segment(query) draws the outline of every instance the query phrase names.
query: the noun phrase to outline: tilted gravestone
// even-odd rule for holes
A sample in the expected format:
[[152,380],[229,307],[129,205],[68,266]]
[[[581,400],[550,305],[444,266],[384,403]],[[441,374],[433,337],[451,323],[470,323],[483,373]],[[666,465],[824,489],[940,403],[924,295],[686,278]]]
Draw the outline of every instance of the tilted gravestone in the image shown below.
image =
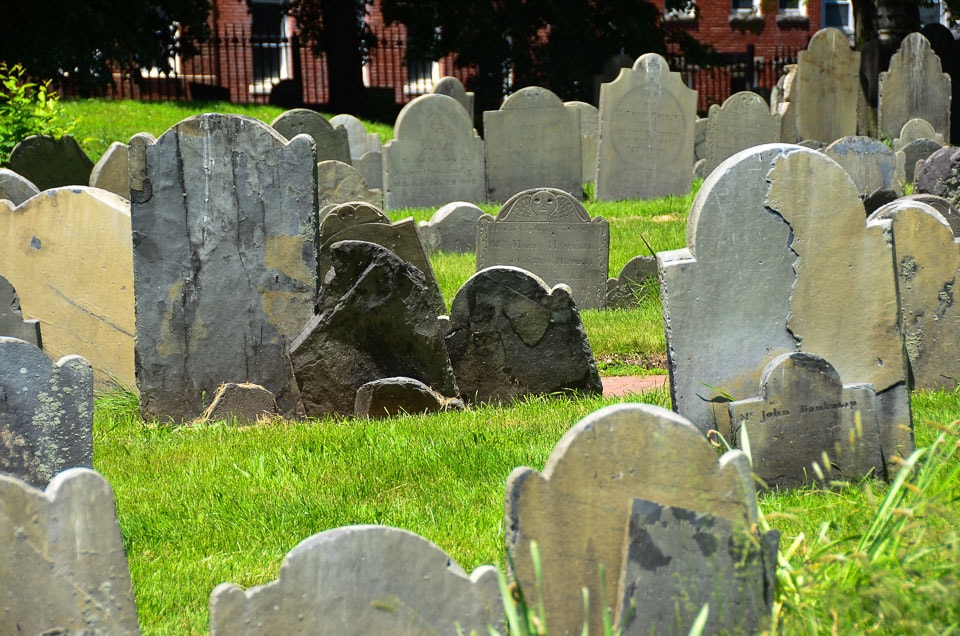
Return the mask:
[[474,118],[474,110],[475,96],[473,92],[466,91],[463,85],[458,78],[450,76],[446,76],[439,79],[433,87],[432,93],[437,94],[441,94],[449,96],[456,100],[466,111],[472,122]]
[[916,164],[914,180],[916,193],[932,194],[946,198],[954,207],[960,207],[960,148],[953,146],[946,146],[930,155],[927,159],[920,161]]
[[667,60],[653,53],[641,56],[630,69],[622,69],[614,82],[602,85],[600,100],[600,137],[596,191],[596,200],[648,199],[670,195],[684,195],[691,191],[697,96],[696,91],[686,87],[679,73],[670,72]]
[[456,398],[447,398],[417,379],[402,377],[392,377],[374,380],[363,385],[357,390],[354,413],[356,417],[379,419],[404,414],[416,414],[433,413],[450,409],[460,410],[464,408],[463,402]]
[[87,186],[94,163],[86,155],[72,135],[65,135],[59,139],[44,135],[34,135],[26,138],[16,145],[11,152],[9,159],[9,167],[36,185],[41,191],[62,186]]
[[580,308],[599,308],[603,306],[608,271],[609,249],[609,224],[601,217],[591,218],[581,203],[565,192],[554,189],[532,189],[517,194],[504,204],[495,218],[486,214],[477,221],[477,270],[498,265],[510,265],[531,271],[551,286],[563,283],[570,286],[575,300]]
[[885,144],[876,139],[860,136],[852,136],[839,139],[830,144],[823,152],[843,167],[857,187],[861,197],[866,197],[879,188],[893,188],[899,191],[903,189],[897,171],[896,154]]
[[920,33],[914,32],[903,39],[898,50],[890,59],[888,70],[879,74],[879,98],[878,119],[880,133],[889,137],[896,136],[906,122],[914,118],[922,118],[931,124],[936,132],[942,135],[944,139],[950,139],[951,77],[942,70],[940,58],[934,53],[928,40]]
[[484,565],[468,576],[443,550],[425,539],[408,531],[384,526],[345,526],[314,535],[306,539],[289,552],[281,565],[278,580],[245,590],[227,582],[214,589],[210,599],[210,636],[264,636],[299,633],[322,634],[391,634],[412,636],[422,634],[486,633],[488,628],[503,629],[504,614],[496,568]]
[[[716,571],[698,571],[687,581],[674,580],[672,594],[662,588],[669,573],[650,568],[667,559],[681,567],[684,546],[655,540],[664,550],[660,552],[642,545],[640,530],[657,522],[634,513],[636,499],[725,520],[739,536],[767,545],[760,558],[776,553],[777,535],[757,536],[753,527],[759,515],[748,458],[740,451],[730,451],[720,459],[699,430],[682,417],[661,407],[643,404],[619,404],[596,411],[571,428],[558,443],[541,473],[527,467],[515,469],[508,478],[505,505],[505,539],[521,589],[536,590],[529,545],[536,540],[542,564],[543,602],[551,633],[578,634],[587,622],[591,633],[602,633],[603,608],[619,608],[614,622],[633,629],[632,633],[669,633],[674,630],[653,621],[659,615],[677,616],[689,601],[711,602],[716,607]],[[762,582],[752,581],[745,589],[733,591],[729,577],[725,592],[728,621],[747,614],[735,608],[758,605],[755,595],[758,586],[772,591],[774,561],[761,566]],[[746,632],[757,632],[768,611],[759,611]],[[686,634],[701,606],[698,602],[692,614],[683,611]],[[588,618],[583,615],[581,588],[587,588],[590,601]],[[638,603],[631,622],[625,619],[630,598]],[[605,585],[601,585],[601,566],[605,573]],[[772,598],[759,601],[768,606]]]
[[129,145],[119,142],[114,142],[108,148],[101,158],[94,166],[89,179],[89,185],[115,193],[129,200],[130,195],[129,160]]
[[576,306],[566,285],[551,288],[533,274],[514,267],[492,267],[476,273],[461,288],[453,300],[445,342],[463,398],[473,403],[514,401],[528,395],[581,393],[600,395],[603,390],[593,355]]
[[451,96],[430,94],[421,96],[408,103],[401,111],[396,121],[394,137],[383,149],[383,184],[386,208],[429,207],[459,200],[474,202],[485,202],[484,141],[478,136],[466,111]]
[[28,199],[37,194],[41,191],[30,180],[7,168],[0,168],[0,199],[10,200],[15,206],[20,205]]
[[286,139],[291,141],[297,134],[307,134],[313,139],[316,145],[316,161],[334,160],[350,164],[351,160],[349,140],[347,131],[342,128],[336,128],[321,114],[313,110],[300,108],[287,111],[277,116],[270,125]]
[[367,133],[363,122],[352,115],[340,114],[331,118],[330,123],[335,127],[342,127],[347,131],[350,148],[351,164],[363,177],[370,188],[381,189],[383,185],[382,166],[382,145],[378,133]]
[[131,231],[128,200],[109,192],[85,186],[51,189],[15,208],[6,201],[0,201],[0,236],[6,237],[5,249],[0,250],[0,273],[17,289],[23,318],[39,320],[42,325],[44,350],[55,359],[69,355],[81,355],[92,364],[97,385],[104,388],[118,384],[127,387],[135,387],[134,360],[134,300]]
[[599,111],[597,107],[585,102],[573,101],[563,103],[567,109],[576,109],[580,115],[580,128],[582,173],[581,180],[583,184],[596,181],[597,161],[599,142]]
[[582,199],[582,158],[579,110],[566,108],[560,98],[549,90],[539,87],[526,87],[507,97],[498,111],[484,111],[484,137],[486,144],[487,200],[493,202],[504,202],[519,192],[532,188],[556,188]]
[[131,196],[137,314],[137,383],[141,392],[141,410],[145,418],[193,419],[202,413],[205,401],[223,382],[250,382],[262,385],[275,395],[281,414],[295,413],[299,397],[287,351],[287,341],[295,336],[313,314],[317,271],[315,246],[316,172],[314,145],[305,135],[289,141],[257,119],[232,115],[204,114],[182,120],[156,140],[145,134],[131,139]]
[[894,139],[894,150],[900,150],[907,144],[920,139],[925,139],[937,141],[941,147],[944,145],[944,136],[936,131],[932,124],[921,118],[912,118],[903,124],[896,139]]
[[6,278],[0,275],[0,336],[16,338],[30,343],[38,348],[42,348],[42,339],[39,321],[35,319],[31,320],[23,320],[19,299],[15,289]]
[[92,469],[72,468],[57,475],[42,492],[13,477],[0,475],[0,500],[4,512],[0,516],[0,579],[4,584],[4,611],[0,613],[0,634],[108,634],[120,636],[136,636],[139,631],[133,592],[122,539],[116,516],[113,493],[107,481]]
[[923,161],[942,148],[942,144],[932,139],[920,138],[909,142],[896,151],[897,169],[898,173],[902,174],[904,179],[905,183],[914,183],[916,178],[916,167],[919,161]]
[[831,479],[855,479],[870,475],[876,477],[884,474],[874,388],[870,384],[845,385],[831,364],[819,356],[797,352],[779,355],[767,365],[761,378],[758,397],[730,402],[728,407],[734,437],[743,448],[748,437],[754,473],[769,487],[793,487]]
[[706,125],[705,142],[705,159],[704,174],[708,175],[724,160],[741,150],[762,144],[778,142],[780,138],[780,114],[770,114],[770,108],[762,97],[753,92],[741,91],[727,98],[722,106],[714,105],[710,107]]
[[824,28],[813,35],[806,50],[799,52],[795,83],[793,87],[792,100],[796,113],[796,128],[799,139],[830,143],[840,138],[857,134],[857,111],[858,97],[861,91],[859,77],[860,53],[851,50],[848,36],[837,28]]
[[92,466],[93,444],[93,380],[90,364],[80,356],[66,356],[54,364],[43,351],[29,343],[14,338],[0,337],[0,471],[14,476],[42,489],[59,472],[71,467]]
[[459,392],[443,342],[437,309],[443,304],[435,285],[430,283],[422,272],[380,245],[362,241],[339,241],[329,247],[333,276],[322,286],[318,302],[319,310],[289,346],[306,414],[312,417],[335,413],[350,415],[354,414],[356,393],[363,384],[380,378],[400,376],[417,379],[447,397],[455,397]]
[[617,278],[609,278],[607,282],[607,288],[604,306],[608,308],[626,308],[638,306],[642,298],[655,291],[651,287],[649,281],[656,282],[658,274],[657,262],[655,256],[636,256],[625,264]]
[[377,207],[382,207],[382,192],[378,189],[370,188],[361,174],[354,168],[348,164],[333,160],[318,162],[317,171],[318,203],[320,211],[330,205],[347,203],[356,201],[368,203]]
[[418,225],[418,231],[425,249],[430,252],[442,251],[456,253],[468,253],[476,251],[477,220],[484,214],[483,210],[471,203],[465,202],[452,202],[442,207],[433,214],[429,221],[420,221]]
[[691,210],[688,228],[688,248],[658,254],[673,407],[704,431],[717,428],[726,435],[730,427],[726,401],[754,397],[765,366],[778,355],[799,351],[828,358],[846,384],[874,384],[884,457],[909,454],[913,444],[905,359],[897,318],[896,284],[883,226],[866,223],[858,192],[846,172],[823,154],[797,146],[769,145],[740,152],[719,167],[705,182]]

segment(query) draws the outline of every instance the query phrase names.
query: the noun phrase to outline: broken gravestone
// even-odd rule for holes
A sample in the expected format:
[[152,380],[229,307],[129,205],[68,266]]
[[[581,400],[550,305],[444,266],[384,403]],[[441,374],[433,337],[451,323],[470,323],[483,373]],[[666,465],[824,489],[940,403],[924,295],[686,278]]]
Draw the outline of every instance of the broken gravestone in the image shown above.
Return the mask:
[[379,419],[404,414],[418,414],[433,413],[448,410],[461,410],[464,406],[462,401],[456,398],[446,398],[418,380],[404,377],[380,378],[362,385],[357,392],[354,413],[357,417]]
[[453,253],[471,253],[476,251],[477,220],[484,214],[483,210],[471,203],[459,201],[445,205],[433,214],[429,221],[419,221],[418,230],[424,248],[429,252],[443,251]]
[[210,404],[203,414],[200,419],[205,422],[220,421],[231,423],[250,424],[265,418],[271,418],[277,414],[277,408],[275,396],[262,386],[249,383],[225,383],[219,387]]
[[23,320],[18,296],[15,289],[6,278],[0,276],[0,336],[16,338],[30,343],[38,348],[42,348],[42,341],[39,320]]
[[19,206],[28,199],[39,193],[39,189],[30,180],[7,168],[0,168],[0,199],[10,200],[14,206]]
[[30,181],[41,191],[62,186],[84,186],[88,184],[93,164],[72,135],[65,135],[59,139],[44,135],[33,135],[27,137],[17,144],[11,152],[8,163],[10,168]]
[[636,256],[626,263],[617,277],[607,279],[607,290],[604,304],[605,308],[628,308],[638,306],[643,298],[655,288],[658,275],[657,262],[655,256]]

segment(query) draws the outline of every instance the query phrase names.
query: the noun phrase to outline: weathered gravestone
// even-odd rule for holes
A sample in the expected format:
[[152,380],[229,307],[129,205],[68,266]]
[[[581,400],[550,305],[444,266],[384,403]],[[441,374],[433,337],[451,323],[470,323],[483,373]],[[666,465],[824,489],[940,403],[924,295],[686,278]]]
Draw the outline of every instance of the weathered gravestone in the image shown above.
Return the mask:
[[830,143],[840,138],[857,134],[857,111],[858,97],[861,91],[859,77],[860,53],[851,50],[848,36],[837,28],[825,28],[817,32],[811,39],[806,50],[799,52],[795,83],[791,95],[796,114],[796,128],[799,139],[820,141]]
[[316,145],[316,161],[334,160],[350,164],[351,160],[348,132],[342,128],[336,128],[321,113],[308,109],[300,108],[286,111],[275,118],[270,125],[286,139],[291,141],[297,134],[307,134],[313,139]]
[[275,397],[271,392],[259,385],[248,383],[232,383],[225,383],[218,388],[209,406],[204,412],[200,419],[206,422],[219,421],[244,424],[253,423],[265,418],[271,418],[277,414],[277,406]]
[[287,341],[297,334],[313,313],[317,275],[314,242],[316,206],[316,164],[313,143],[304,135],[287,142],[278,132],[255,119],[232,115],[204,114],[182,120],[155,141],[150,135],[137,135],[130,141],[131,195],[137,313],[137,383],[141,391],[141,410],[145,418],[194,419],[205,409],[204,399],[225,382],[250,382],[264,386],[275,395],[282,415],[297,411],[298,395],[287,351]]
[[941,143],[932,139],[923,138],[911,141],[896,151],[897,169],[898,173],[903,175],[905,183],[914,183],[916,176],[916,167],[918,162],[925,160],[943,147]]
[[36,185],[41,191],[62,186],[75,186],[88,184],[93,165],[72,135],[65,135],[59,139],[43,135],[34,135],[26,138],[17,144],[11,152],[8,163],[10,168]]
[[779,114],[781,118],[780,141],[784,143],[797,143],[800,139],[797,129],[796,107],[793,101],[795,96],[796,76],[797,64],[784,65],[783,73],[772,91],[770,100],[771,114]]
[[405,530],[382,526],[345,526],[308,537],[286,555],[277,580],[245,591],[236,585],[225,583],[214,589],[210,599],[210,636],[271,636],[277,634],[309,633],[318,635],[365,634],[417,635],[424,634],[485,633],[489,627],[502,630],[504,613],[496,568],[482,565],[469,576],[440,548],[423,538]]
[[7,168],[0,168],[0,199],[10,200],[15,206],[20,205],[31,197],[39,193],[39,189],[30,180]]
[[16,338],[30,343],[38,348],[42,348],[42,339],[39,321],[35,319],[31,320],[23,320],[19,299],[15,289],[6,278],[0,275],[0,336]]
[[[591,633],[602,633],[603,608],[618,608],[613,620],[634,633],[687,633],[702,604],[710,602],[712,623],[733,632],[754,633],[760,629],[772,600],[777,534],[755,535],[758,511],[749,462],[741,451],[729,451],[720,460],[701,432],[682,417],[655,405],[621,404],[599,410],[580,421],[559,441],[541,473],[529,468],[516,468],[508,478],[505,506],[505,539],[521,589],[536,590],[529,543],[536,540],[542,563],[543,604],[552,634],[579,634],[587,622]],[[727,527],[715,535],[702,523],[700,551],[715,541],[718,550],[730,550],[730,543],[746,548],[747,571],[762,577],[739,588],[737,569],[718,571],[719,555],[715,555],[713,568],[683,573],[689,543],[691,528],[674,528],[675,542],[667,540],[655,525],[662,520],[645,515],[643,505],[634,507],[638,499],[677,510],[670,516],[709,515]],[[590,601],[588,618],[583,615],[581,588],[587,588]],[[731,530],[747,541],[719,542]],[[630,599],[637,604],[631,620],[626,617]],[[651,534],[654,546],[645,545],[643,532]],[[669,616],[670,625],[655,623],[659,616]],[[760,555],[745,546],[764,544]],[[674,616],[681,616],[680,630],[674,630]],[[762,559],[764,564],[754,571],[755,560]],[[601,585],[601,567],[605,572],[605,586]],[[741,618],[754,624],[736,625]],[[765,588],[766,598],[756,597]]]
[[949,202],[946,198],[931,194],[925,193],[918,193],[901,197],[904,201],[909,201],[923,203],[932,207],[943,216],[953,230],[955,236],[960,236],[960,211]]
[[599,142],[599,111],[597,107],[587,103],[578,101],[564,102],[565,107],[569,109],[576,109],[580,115],[580,128],[582,172],[581,183],[596,182],[597,161]]
[[467,253],[476,251],[477,220],[484,214],[483,210],[474,204],[466,202],[452,202],[442,207],[433,214],[429,221],[419,221],[418,230],[422,242],[425,249],[430,252],[442,251],[456,253]]
[[42,492],[13,477],[0,475],[0,578],[4,611],[0,613],[0,633],[58,635],[75,634],[135,636],[139,631],[130,577],[110,486],[97,472],[83,468],[72,468],[57,475]]
[[936,131],[932,125],[924,119],[920,118],[912,118],[903,124],[896,139],[894,139],[894,150],[899,150],[909,143],[921,139],[933,140],[939,142],[940,146],[944,145],[944,136]]
[[361,174],[354,168],[348,164],[333,160],[318,162],[317,171],[318,205],[321,211],[327,206],[352,202],[363,202],[378,207],[382,206],[382,192],[378,189],[371,189]]
[[882,187],[875,190],[863,199],[864,208],[868,216],[878,208],[899,198],[901,194],[891,187]]
[[464,406],[463,402],[456,398],[446,398],[418,380],[404,377],[392,377],[374,380],[363,385],[357,390],[354,413],[356,417],[379,419],[404,414],[416,414],[433,413],[451,409],[462,410]]
[[899,49],[890,60],[888,70],[879,74],[879,97],[878,120],[880,133],[889,137],[896,136],[906,122],[914,118],[923,118],[945,139],[950,139],[951,77],[942,70],[940,59],[933,51],[928,40],[920,33],[914,32],[903,39]]
[[600,100],[600,136],[596,190],[596,200],[648,199],[670,195],[684,195],[691,191],[697,97],[696,91],[686,87],[679,73],[670,72],[667,60],[653,53],[641,56],[631,69],[622,69],[614,82],[602,85]]
[[694,156],[695,162],[699,162],[705,158],[706,148],[706,144],[707,126],[708,118],[704,117],[698,117],[695,122],[694,141]]
[[459,392],[444,344],[437,312],[442,302],[436,288],[419,269],[403,261],[385,247],[364,241],[339,241],[328,248],[332,263],[331,278],[322,286],[318,301],[319,311],[291,343],[290,351],[306,414],[314,417],[334,413],[353,415],[357,390],[368,382],[386,377],[401,376],[417,379],[447,397],[455,397]]
[[430,94],[418,97],[403,107],[396,121],[394,137],[383,149],[383,184],[386,209],[435,206],[458,200],[477,202],[485,202],[484,141],[478,136],[466,111],[451,96]]
[[581,203],[565,192],[554,189],[532,189],[517,194],[504,204],[496,218],[486,214],[477,221],[477,271],[496,265],[510,265],[531,271],[551,286],[563,283],[569,285],[578,306],[582,308],[602,308],[604,300],[608,270],[609,248],[609,224],[601,217],[591,218]]
[[473,92],[468,92],[458,78],[450,76],[444,76],[437,81],[433,88],[432,93],[446,95],[456,100],[466,111],[472,122],[474,118],[474,110],[475,96]]
[[881,453],[874,387],[868,384],[845,385],[831,364],[819,356],[796,352],[778,356],[767,365],[761,378],[758,397],[730,402],[727,406],[733,427],[733,436],[741,447],[745,447],[745,438],[749,438],[753,471],[769,487],[793,487],[830,479],[857,479],[868,475],[879,476],[884,474],[884,460]]
[[885,144],[876,139],[860,136],[839,138],[824,149],[824,153],[843,167],[858,188],[862,199],[879,188],[889,188],[902,189],[897,172],[897,161],[895,153]]
[[0,337],[0,471],[14,476],[42,489],[59,472],[74,466],[92,466],[93,386],[92,372],[89,363],[80,356],[66,356],[54,364],[42,351],[31,344],[14,338]]
[[110,192],[85,186],[49,190],[13,209],[8,202],[0,201],[0,236],[6,237],[5,249],[0,250],[0,273],[16,288],[24,318],[39,320],[42,325],[44,350],[55,359],[68,355],[81,355],[92,364],[97,385],[104,388],[115,385],[134,387],[134,298],[130,214],[127,200]]
[[609,278],[607,282],[607,289],[604,306],[608,308],[626,308],[638,306],[643,297],[655,290],[655,286],[651,288],[650,281],[656,284],[658,273],[657,263],[655,256],[636,256],[626,263],[617,278]]
[[866,223],[856,187],[844,170],[823,154],[797,146],[769,145],[740,152],[719,167],[705,182],[690,211],[687,248],[658,254],[673,407],[705,432],[715,427],[726,435],[730,428],[725,395],[740,400],[755,396],[765,366],[778,355],[799,351],[828,358],[846,384],[874,384],[884,458],[910,453],[913,446],[909,397],[905,381],[906,363],[896,315],[897,301],[891,251],[880,225]]
[[772,143],[780,141],[781,123],[779,114],[771,114],[770,109],[765,100],[754,92],[742,91],[727,98],[722,106],[714,105],[710,107],[706,125],[705,142],[705,159],[704,174],[708,175],[724,160],[741,150],[766,143]]
[[94,187],[106,190],[119,195],[126,199],[130,198],[129,145],[119,142],[114,142],[108,148],[101,158],[94,166],[90,175],[89,182],[90,187]]
[[487,201],[502,202],[527,189],[546,187],[558,189],[582,199],[582,165],[579,110],[565,108],[561,99],[549,90],[539,87],[526,87],[507,97],[498,111],[485,111],[483,115],[486,147]]
[[538,277],[516,267],[492,267],[476,273],[461,288],[453,300],[445,342],[459,387],[465,400],[476,403],[516,400],[528,395],[563,393],[602,394],[602,386],[591,349],[576,306],[566,285],[559,285],[551,289]]
[[927,159],[920,161],[916,164],[914,181],[916,193],[923,193],[936,195],[945,198],[955,207],[960,207],[960,148],[953,146],[946,146],[930,155]]
[[352,115],[340,114],[331,118],[330,123],[336,127],[342,127],[347,131],[350,148],[351,164],[364,178],[370,188],[382,189],[383,184],[382,165],[382,146],[379,135],[375,133],[367,133],[363,122]]
[[951,30],[943,24],[937,23],[924,24],[920,30],[921,34],[928,40],[932,49],[941,61],[942,70],[951,77],[951,134],[949,138],[945,138],[945,142],[949,144],[960,144],[960,109],[954,109],[952,105],[960,103],[960,54],[960,48]]

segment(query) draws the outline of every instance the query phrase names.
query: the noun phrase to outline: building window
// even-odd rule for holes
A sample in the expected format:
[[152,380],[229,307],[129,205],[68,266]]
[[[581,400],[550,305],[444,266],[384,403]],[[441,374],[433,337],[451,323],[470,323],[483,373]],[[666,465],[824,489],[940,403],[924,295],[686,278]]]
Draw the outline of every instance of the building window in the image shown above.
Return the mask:
[[260,0],[250,5],[251,20],[252,74],[253,83],[250,88],[252,94],[268,94],[276,83],[291,76],[289,69],[290,57],[290,45],[287,35],[287,18],[284,13],[281,0]]
[[799,16],[806,15],[806,3],[802,0],[778,0],[778,15],[790,15]]
[[838,28],[849,34],[853,33],[853,10],[852,3],[848,0],[824,0],[824,5],[823,26]]
[[760,9],[759,0],[732,0],[731,5],[732,13],[760,13]]
[[919,9],[921,25],[924,25],[934,23],[946,23],[943,19],[943,12],[942,3],[936,0],[933,0],[928,2],[921,2]]
[[667,20],[692,20],[697,18],[697,5],[696,0],[666,0],[664,8],[664,18]]

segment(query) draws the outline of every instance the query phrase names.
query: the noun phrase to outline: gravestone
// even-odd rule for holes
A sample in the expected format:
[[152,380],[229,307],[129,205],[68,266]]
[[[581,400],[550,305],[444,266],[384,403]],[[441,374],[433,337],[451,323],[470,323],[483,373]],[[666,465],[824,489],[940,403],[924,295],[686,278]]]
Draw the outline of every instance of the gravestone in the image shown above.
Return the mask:
[[927,159],[920,161],[916,164],[914,179],[916,193],[923,193],[936,195],[945,198],[955,207],[960,207],[960,148],[952,146],[946,146],[930,155]]
[[820,141],[828,144],[842,137],[857,135],[857,102],[861,90],[859,78],[860,53],[851,50],[848,36],[836,27],[818,30],[811,39],[806,50],[799,52],[795,83],[793,89],[791,102],[796,110],[796,126],[799,139]]
[[461,410],[465,407],[462,400],[446,398],[418,380],[404,377],[393,377],[374,380],[363,385],[357,390],[354,413],[356,417],[380,419],[405,414],[429,414],[452,409]]
[[229,423],[251,424],[263,419],[276,416],[277,412],[276,400],[272,393],[260,385],[248,383],[231,383],[223,383],[217,390],[209,406],[199,419],[204,422],[222,421]]
[[770,108],[762,97],[753,92],[741,91],[727,98],[721,106],[714,105],[710,107],[706,125],[704,174],[708,175],[724,160],[741,150],[766,143],[773,143],[779,141],[781,127],[780,116],[770,114]]
[[261,385],[275,395],[281,415],[294,414],[299,400],[286,345],[313,314],[317,269],[314,241],[317,190],[314,146],[305,135],[286,141],[279,133],[255,119],[236,115],[202,114],[181,121],[155,140],[150,135],[137,135],[130,141],[131,195],[137,313],[137,383],[141,392],[141,411],[145,419],[164,418],[191,420],[203,413],[204,399],[225,382],[249,382]]
[[858,188],[861,198],[868,196],[879,188],[893,188],[900,191],[902,187],[897,170],[897,161],[895,153],[884,143],[868,137],[852,136],[839,139],[830,144],[823,152],[843,167]]
[[36,185],[35,185],[26,178],[7,168],[0,168],[0,199],[10,200],[16,206],[20,205],[28,199],[40,192]]
[[770,488],[789,488],[832,479],[854,480],[870,475],[876,477],[884,475],[874,387],[868,384],[846,385],[829,361],[815,355],[797,352],[777,356],[767,365],[761,378],[758,397],[734,401],[727,404],[735,438],[741,447],[745,447],[744,438],[748,436],[754,473]]
[[771,114],[779,114],[781,118],[780,141],[784,143],[797,143],[800,139],[797,129],[796,107],[793,102],[795,94],[794,89],[796,85],[796,64],[784,65],[784,70],[771,94]]
[[286,139],[291,141],[297,134],[305,134],[311,137],[316,145],[316,161],[335,160],[350,164],[351,160],[349,140],[347,130],[340,128],[336,128],[322,114],[309,109],[299,108],[286,111],[275,118],[270,125]]
[[943,216],[953,230],[955,236],[960,236],[960,211],[955,207],[946,199],[936,195],[924,193],[917,193],[900,198],[906,201],[910,201],[923,203],[932,207]]
[[551,286],[564,283],[570,286],[578,307],[586,309],[602,308],[606,291],[609,251],[609,224],[601,217],[591,218],[581,203],[565,192],[554,189],[532,189],[517,194],[504,204],[495,218],[489,215],[482,216],[477,222],[477,271],[496,265],[514,266],[533,272]]
[[129,159],[129,145],[119,142],[113,142],[93,168],[89,180],[89,186],[106,190],[119,195],[126,199],[130,197]]
[[925,160],[943,147],[941,143],[932,139],[922,139],[924,138],[911,141],[896,151],[897,167],[898,172],[904,176],[905,183],[914,183],[916,176],[916,167],[918,162]]
[[382,168],[382,146],[379,135],[375,133],[367,133],[363,122],[352,115],[346,114],[340,114],[331,118],[330,123],[335,127],[342,127],[347,131],[352,165],[363,177],[370,188],[382,190],[383,183]]
[[3,513],[0,517],[0,581],[4,582],[4,611],[0,613],[0,633],[57,635],[76,634],[136,636],[139,630],[131,582],[122,539],[116,516],[113,493],[107,481],[92,469],[72,468],[57,475],[42,492],[13,477],[0,474],[0,499],[3,503]]
[[306,414],[310,417],[336,413],[353,416],[357,391],[365,383],[382,378],[400,376],[417,379],[446,397],[456,397],[458,389],[442,337],[438,314],[442,301],[436,288],[419,269],[403,261],[385,247],[364,241],[339,241],[329,247],[332,265],[331,278],[322,286],[318,301],[319,313],[311,318],[289,347]]
[[698,117],[695,122],[694,143],[694,154],[695,164],[705,158],[706,148],[706,144],[707,126],[708,118],[704,117]]
[[6,278],[0,275],[0,336],[16,338],[30,343],[38,348],[42,348],[42,341],[39,320],[23,320],[19,299],[15,289]]
[[418,230],[424,248],[429,252],[441,251],[455,253],[471,253],[476,251],[477,220],[484,214],[483,210],[471,203],[458,201],[449,203],[438,210],[432,216],[429,221],[419,221]]
[[128,201],[113,193],[85,186],[49,190],[14,209],[7,201],[0,201],[0,235],[5,237],[5,249],[0,250],[0,272],[17,291],[23,318],[39,320],[42,325],[44,350],[55,360],[68,355],[82,355],[93,367],[97,388],[135,387],[134,358],[134,296],[131,227]]
[[730,427],[725,395],[737,401],[755,396],[764,367],[778,355],[798,351],[828,358],[847,384],[873,383],[877,394],[877,412],[884,457],[909,454],[913,446],[909,397],[905,382],[906,364],[896,314],[897,300],[891,253],[882,225],[866,223],[858,192],[846,172],[823,154],[797,146],[769,145],[743,151],[722,164],[704,183],[689,214],[687,248],[658,254],[673,407],[705,432],[716,427],[726,435]]
[[[505,505],[505,540],[521,589],[536,590],[529,546],[536,540],[542,563],[543,602],[551,633],[578,634],[587,622],[591,633],[601,633],[603,607],[614,608],[635,582],[620,576],[622,565],[636,559],[637,548],[628,529],[636,498],[728,521],[738,533],[751,533],[758,514],[748,458],[740,451],[730,451],[720,459],[700,431],[684,418],[658,406],[628,403],[606,407],[585,417],[561,438],[541,473],[526,467],[515,469],[508,478]],[[697,598],[703,593],[699,577],[673,598],[661,599],[660,605],[684,602],[683,590]],[[649,616],[636,614],[632,623],[646,634],[651,628],[661,634],[664,627],[654,624]],[[588,621],[584,621],[580,589],[586,587],[590,600]],[[761,568],[772,591],[774,562]],[[623,602],[614,623],[625,623]],[[601,586],[600,567],[605,568],[605,586]],[[775,554],[776,536],[763,538],[773,543]],[[636,570],[627,565],[628,575]],[[629,584],[618,590],[618,583]]]
[[370,188],[361,173],[348,164],[333,160],[318,162],[317,171],[318,203],[320,211],[329,205],[359,201],[378,207],[382,207],[382,192],[378,189]]
[[29,343],[14,338],[0,337],[0,394],[3,398],[0,408],[0,472],[10,474],[39,488],[44,488],[57,473],[74,466],[92,466],[93,389],[92,372],[89,363],[79,356],[66,356],[54,364],[43,351]]
[[622,69],[614,82],[602,85],[600,100],[600,136],[596,193],[596,200],[648,199],[671,195],[685,195],[691,191],[694,160],[694,132],[696,116],[697,92],[685,86],[680,73],[670,72],[666,59],[652,53],[641,56],[630,69]]
[[24,139],[15,146],[11,152],[8,163],[10,168],[30,181],[41,191],[62,186],[84,186],[88,184],[93,165],[72,135],[65,135],[59,139],[43,135],[33,135]]
[[923,118],[945,139],[950,139],[951,77],[942,70],[940,59],[934,52],[928,40],[920,33],[915,32],[906,36],[901,43],[899,49],[890,59],[888,70],[879,74],[879,98],[878,119],[880,133],[892,138],[898,134],[905,123],[914,118]]
[[[937,23],[931,23],[923,26],[920,31],[930,44],[932,49],[941,61],[942,70],[951,77],[951,105],[960,103],[960,63],[958,63],[958,54],[960,48],[951,30],[943,24]],[[960,109],[951,108],[951,136],[944,141],[949,144],[960,144]]]
[[899,198],[900,194],[894,189],[890,187],[882,187],[875,190],[863,199],[863,203],[865,211],[868,216],[877,209]]
[[463,399],[472,403],[515,401],[529,395],[578,393],[600,395],[603,390],[593,355],[576,306],[566,285],[551,287],[534,275],[516,267],[491,267],[474,274],[458,291],[452,303],[445,342]]
[[896,139],[894,139],[894,150],[899,150],[909,143],[919,139],[927,139],[939,142],[940,146],[944,146],[944,136],[936,131],[930,123],[921,118],[912,118],[903,124]]
[[579,112],[580,120],[581,155],[582,171],[581,182],[584,184],[596,181],[597,161],[599,142],[599,110],[591,104],[578,101],[564,102],[565,107],[569,109],[575,109]]
[[487,633],[488,627],[503,629],[504,614],[496,568],[482,565],[469,576],[440,548],[423,538],[405,530],[383,526],[344,526],[308,537],[288,553],[281,565],[278,580],[245,590],[227,582],[214,589],[210,599],[210,636],[264,636],[300,633],[323,635],[356,634],[387,634],[405,636],[424,634]]
[[396,121],[394,137],[383,149],[383,183],[386,209],[436,206],[459,200],[474,202],[485,202],[484,142],[477,134],[466,111],[451,97],[431,94],[418,97],[403,107]]
[[607,279],[607,290],[604,304],[605,308],[628,308],[638,306],[642,298],[655,291],[656,286],[651,286],[648,281],[657,282],[658,270],[655,256],[636,256],[626,263],[617,277]]
[[582,155],[579,110],[566,108],[560,98],[549,90],[539,87],[526,87],[508,96],[497,111],[483,112],[484,134],[486,145],[487,201],[504,202],[519,192],[532,188],[548,187],[564,191],[582,199]]
[[466,111],[471,121],[474,120],[475,113],[474,109],[475,99],[475,93],[466,91],[463,85],[458,78],[450,76],[444,76],[437,81],[433,88],[432,93],[446,95],[456,100]]

